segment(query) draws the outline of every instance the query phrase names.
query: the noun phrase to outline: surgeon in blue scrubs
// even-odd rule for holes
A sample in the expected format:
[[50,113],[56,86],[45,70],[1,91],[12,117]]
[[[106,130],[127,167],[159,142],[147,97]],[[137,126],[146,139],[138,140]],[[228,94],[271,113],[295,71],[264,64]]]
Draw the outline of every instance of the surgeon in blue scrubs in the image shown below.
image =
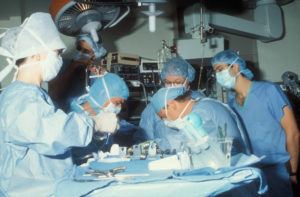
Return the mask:
[[[230,105],[240,117],[248,133],[253,153],[259,156],[265,156],[263,162],[262,169],[266,175],[269,186],[269,192],[270,196],[292,196],[291,183],[297,184],[297,174],[299,151],[299,132],[291,106],[287,98],[281,90],[279,86],[273,83],[268,82],[250,81],[253,75],[249,69],[247,69],[245,61],[235,52],[231,50],[226,50],[217,54],[213,57],[211,62],[216,74],[217,82],[224,87],[235,91],[235,97],[228,101]],[[287,171],[286,162],[290,167]]]
[[[90,89],[90,92],[75,99],[71,103],[71,110],[80,113],[84,113],[91,117],[96,116],[100,113],[105,112],[110,112],[117,115],[121,112],[122,105],[127,99],[129,95],[129,91],[127,86],[124,80],[117,75],[113,73],[106,72],[102,75],[98,75]],[[116,141],[116,134],[122,135],[122,127],[126,127],[131,126],[124,119],[119,122],[120,127],[116,133],[112,136],[108,135],[104,135],[96,137],[91,142],[88,147],[81,148],[73,148],[72,152],[74,161],[76,164],[80,164],[86,161],[87,158],[92,156],[92,153],[100,150],[104,151],[108,151],[113,143],[120,143]]]
[[[105,113],[92,119],[88,116],[74,112],[67,114],[55,107],[51,99],[41,86],[42,82],[47,82],[53,79],[59,71],[62,65],[62,60],[61,53],[67,48],[60,38],[58,32],[50,14],[38,12],[33,14],[24,21],[22,25],[8,29],[2,36],[0,46],[0,54],[8,58],[9,64],[1,71],[0,76],[6,76],[12,69],[16,69],[15,76],[16,80],[6,87],[0,96],[0,196],[51,196],[54,194],[55,186],[61,179],[67,178],[71,178],[74,168],[71,157],[70,148],[76,146],[82,147],[89,144],[94,134],[102,127],[102,131],[111,132],[115,131],[117,124],[112,125],[111,122],[101,120],[103,117],[116,116],[112,113]],[[110,126],[106,126],[107,122]]]
[[[170,144],[165,141],[162,141],[163,136],[174,133],[174,129],[165,126],[163,122],[156,113],[152,105],[148,104],[144,110],[141,115],[141,119],[139,125],[141,129],[140,135],[143,135],[144,138],[148,140],[156,140],[158,143],[161,149],[165,150],[168,149],[173,152],[174,147]],[[165,87],[184,87],[189,90],[189,84],[194,80],[195,76],[195,69],[186,61],[181,58],[178,57],[169,59],[165,64],[161,72],[161,81]],[[203,93],[196,91],[192,94],[196,95],[196,94],[202,97],[206,97]]]
[[[173,132],[163,136],[161,140],[163,140],[178,151],[181,151],[182,145],[189,144],[193,145],[192,140],[194,144],[198,143],[201,137],[197,136],[192,133],[190,134],[195,137],[189,138],[192,137],[186,134],[190,132],[190,127],[184,125],[194,125],[198,133],[200,126],[203,130],[202,136],[208,136],[212,139],[218,139],[233,138],[233,148],[234,146],[233,154],[242,153],[248,153],[249,149],[247,139],[240,131],[237,125],[235,114],[233,112],[227,105],[210,98],[203,98],[195,96],[191,90],[187,90],[183,87],[169,87],[167,88],[161,88],[158,92],[154,94],[151,100],[151,104],[155,111],[166,127],[173,128]],[[202,121],[202,125],[198,123]]]

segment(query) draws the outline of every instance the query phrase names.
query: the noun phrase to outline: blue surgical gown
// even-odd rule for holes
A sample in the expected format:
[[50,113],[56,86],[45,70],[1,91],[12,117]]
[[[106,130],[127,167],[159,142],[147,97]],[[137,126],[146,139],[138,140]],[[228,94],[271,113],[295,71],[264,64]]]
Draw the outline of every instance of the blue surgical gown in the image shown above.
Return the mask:
[[[279,188],[285,184],[287,188],[289,187],[289,176],[283,164],[289,160],[289,155],[286,149],[286,137],[284,129],[282,127],[280,122],[284,114],[283,108],[287,106],[290,107],[290,104],[287,98],[277,85],[267,82],[257,82],[253,81],[243,106],[240,106],[235,99],[230,100],[229,103],[240,117],[243,122],[248,133],[253,153],[258,156],[265,156],[265,159],[262,161],[264,165],[263,169],[269,182],[271,191],[272,193],[272,189]],[[278,191],[270,194],[276,196],[286,194],[288,197],[288,189],[285,192],[281,193]],[[276,185],[271,183],[277,180]],[[268,168],[274,169],[273,171]],[[279,180],[282,180],[281,184]]]
[[[72,149],[73,160],[77,166],[79,165],[87,160],[88,156],[94,152],[98,152],[99,150],[104,151],[109,151],[112,145],[112,144],[116,143],[120,145],[120,146],[124,146],[129,147],[135,144],[145,141],[145,138],[136,131],[138,131],[138,127],[122,119],[119,122],[119,129],[114,134],[110,135],[105,135],[107,136],[106,140],[102,135],[102,140],[93,138],[90,144],[86,147],[77,147]],[[73,100],[70,105],[70,109],[75,112],[84,114],[88,115],[81,105],[88,101],[87,100],[88,94],[85,94]],[[98,113],[100,112],[100,108],[93,104],[92,105],[95,112]]]
[[[204,97],[199,95],[197,96],[193,96],[193,99],[200,99],[193,107],[192,111],[198,114],[203,119],[204,123],[203,128],[209,133],[216,138],[219,131],[219,127],[224,128],[226,123],[228,137],[235,137],[235,147],[236,152],[250,153],[250,149],[248,145],[248,136],[245,136],[244,130],[238,122],[237,118],[234,113],[229,107],[222,103],[212,99],[206,98],[202,98]],[[140,121],[140,126],[145,133],[148,139],[156,141],[161,149],[179,150],[183,142],[187,140],[184,134],[178,130],[165,126],[161,118],[156,114],[152,105],[148,105],[142,113],[142,117]]]
[[[181,136],[178,132],[179,131],[172,128],[167,127],[162,120],[156,113],[152,105],[148,104],[142,113],[141,118],[139,125],[140,129],[141,128],[140,132],[144,132],[139,135],[144,135],[147,140],[155,140],[158,144],[160,149],[165,150],[167,149],[172,150],[176,149],[180,147],[182,134]],[[171,143],[168,139],[167,141],[166,135],[171,135],[172,137]]]
[[0,190],[7,195],[12,196],[30,196],[34,195],[43,196],[47,196],[53,193],[55,182],[62,178],[71,174],[73,166],[69,149],[72,146],[85,146],[91,141],[93,132],[93,123],[91,119],[76,113],[65,114],[63,111],[56,109],[47,93],[37,86],[24,83],[19,81],[15,81],[6,88],[0,95],[0,156]]
[[194,104],[192,108],[192,112],[199,115],[203,121],[203,128],[206,132],[212,138],[218,138],[219,136],[228,137],[233,137],[233,149],[232,154],[243,153],[250,153],[248,145],[248,137],[244,135],[244,131],[239,122],[235,114],[227,105],[220,102],[216,100],[209,98],[205,98],[198,101]]
[[[155,140],[158,144],[160,148],[160,149],[164,150],[168,149],[172,151],[175,149],[176,151],[181,145],[181,141],[182,135],[176,130],[172,128],[167,127],[161,119],[156,113],[152,105],[148,104],[141,114],[141,117],[139,125],[140,128],[136,134],[136,136],[141,136],[140,138],[147,140]],[[192,98],[196,99],[200,98],[204,98],[205,96],[202,92],[198,91],[192,91]],[[172,141],[170,141],[166,138],[166,134],[172,136]]]

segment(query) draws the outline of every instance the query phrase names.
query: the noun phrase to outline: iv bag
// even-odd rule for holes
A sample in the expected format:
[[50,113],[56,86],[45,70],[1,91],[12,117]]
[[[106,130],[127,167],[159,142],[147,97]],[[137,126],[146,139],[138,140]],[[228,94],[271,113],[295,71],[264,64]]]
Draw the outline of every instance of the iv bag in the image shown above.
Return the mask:
[[171,50],[169,49],[165,43],[166,42],[163,42],[163,46],[158,52],[158,68],[160,71],[163,67],[163,65],[167,60],[172,58]]

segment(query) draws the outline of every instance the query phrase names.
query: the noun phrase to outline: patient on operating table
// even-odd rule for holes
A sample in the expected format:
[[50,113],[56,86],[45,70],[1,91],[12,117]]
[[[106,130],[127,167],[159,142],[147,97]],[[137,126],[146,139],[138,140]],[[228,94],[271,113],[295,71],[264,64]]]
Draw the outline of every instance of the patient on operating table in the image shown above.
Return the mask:
[[[186,150],[193,154],[204,155],[203,153],[206,153],[206,160],[214,161],[219,160],[220,162],[214,165],[222,166],[226,161],[226,159],[230,159],[231,155],[239,153],[250,153],[249,149],[247,139],[242,130],[238,127],[235,114],[224,104],[215,100],[208,98],[198,98],[189,91],[181,87],[171,87],[167,88],[161,88],[152,98],[151,102],[156,112],[164,121],[165,125],[177,129],[171,133],[165,133],[162,138],[157,140],[159,145],[162,144],[167,144],[178,152]],[[219,153],[224,154],[224,160],[220,161]],[[211,162],[207,161],[208,167]],[[209,166],[213,168],[217,166]]]

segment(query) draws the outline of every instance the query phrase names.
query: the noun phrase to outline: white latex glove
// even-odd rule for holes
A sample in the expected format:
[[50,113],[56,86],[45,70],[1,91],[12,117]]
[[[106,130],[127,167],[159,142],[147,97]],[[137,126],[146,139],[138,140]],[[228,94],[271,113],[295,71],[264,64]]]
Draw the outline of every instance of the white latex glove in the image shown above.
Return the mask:
[[118,121],[118,119],[115,113],[107,112],[101,112],[97,115],[92,117],[95,123],[95,129],[100,132],[113,133],[119,128]]

